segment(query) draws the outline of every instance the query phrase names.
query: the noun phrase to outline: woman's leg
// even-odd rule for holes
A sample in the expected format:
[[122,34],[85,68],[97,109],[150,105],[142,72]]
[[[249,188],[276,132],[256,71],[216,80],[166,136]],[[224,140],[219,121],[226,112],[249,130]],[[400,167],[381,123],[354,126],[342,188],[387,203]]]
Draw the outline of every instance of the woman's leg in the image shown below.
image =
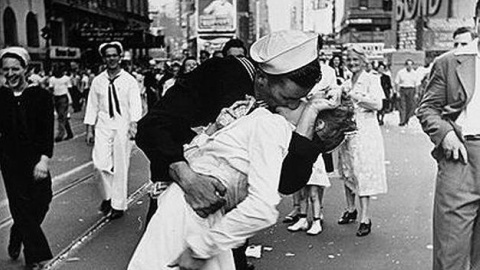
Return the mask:
[[301,189],[293,194],[292,196],[293,202],[293,208],[291,212],[284,218],[283,222],[286,223],[294,223],[298,221],[298,216],[300,212],[300,202],[303,195],[302,196],[303,189]]
[[321,209],[323,194],[323,187],[314,185],[311,186],[308,186],[309,196],[309,200],[311,204],[312,208],[313,220],[311,228],[307,231],[307,234],[314,235],[316,235],[323,231],[321,224]]
[[309,200],[311,204],[312,208],[313,219],[320,219],[321,215],[321,205],[322,205],[321,201],[323,197],[323,187],[319,186],[315,186],[311,185],[313,186],[308,186],[309,196]]
[[347,207],[347,211],[350,212],[352,212],[356,210],[355,207],[355,195],[352,190],[345,185],[344,187],[345,191]]
[[360,205],[360,210],[361,208],[360,215],[360,222],[363,223],[369,223],[370,221],[369,208],[370,200],[370,196],[361,196],[359,197]]
[[360,200],[361,213],[360,220],[361,222],[356,234],[356,235],[360,237],[363,236],[370,234],[371,230],[372,223],[370,219],[369,212],[370,196],[362,196],[358,199]]
[[347,224],[352,222],[356,220],[358,214],[356,209],[355,208],[355,195],[351,189],[345,185],[344,185],[346,200],[347,205],[346,210],[338,221],[338,224]]
[[305,193],[307,187],[304,187],[303,189],[296,193],[300,193],[300,199],[299,203],[300,207],[300,211],[298,215],[299,218],[297,222],[287,228],[290,231],[296,231],[309,229],[308,228],[307,212],[308,206],[307,197]]

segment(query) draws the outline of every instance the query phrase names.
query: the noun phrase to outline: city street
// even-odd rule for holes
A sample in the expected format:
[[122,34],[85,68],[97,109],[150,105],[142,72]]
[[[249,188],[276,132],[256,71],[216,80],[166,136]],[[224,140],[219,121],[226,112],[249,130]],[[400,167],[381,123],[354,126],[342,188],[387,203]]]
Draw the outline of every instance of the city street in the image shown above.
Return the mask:
[[[323,232],[317,236],[308,236],[304,232],[290,233],[281,221],[292,205],[290,198],[285,198],[280,206],[281,215],[277,224],[252,238],[249,243],[261,249],[261,257],[248,259],[259,269],[406,269],[431,270],[431,214],[433,185],[435,174],[435,164],[429,153],[431,146],[427,138],[421,131],[416,118],[408,127],[402,128],[397,125],[398,117],[393,114],[387,116],[387,122],[383,129],[386,151],[386,164],[389,187],[388,194],[372,198],[373,234],[360,239],[354,235],[359,224],[337,225],[336,221],[345,206],[342,183],[336,177],[331,178],[332,185],[326,192],[324,200],[325,223]],[[74,140],[57,143],[52,164],[55,196],[49,213],[43,225],[55,257],[46,269],[125,269],[144,228],[144,218],[148,201],[145,191],[145,185],[148,181],[148,162],[141,151],[135,149],[133,153],[129,187],[130,201],[129,209],[123,219],[108,221],[97,211],[100,200],[96,187],[95,176],[90,159],[90,147],[85,145],[81,115],[76,113],[71,121],[77,136]],[[6,255],[10,223],[3,187],[1,192],[0,255],[0,269],[22,269],[23,257],[13,263]]]

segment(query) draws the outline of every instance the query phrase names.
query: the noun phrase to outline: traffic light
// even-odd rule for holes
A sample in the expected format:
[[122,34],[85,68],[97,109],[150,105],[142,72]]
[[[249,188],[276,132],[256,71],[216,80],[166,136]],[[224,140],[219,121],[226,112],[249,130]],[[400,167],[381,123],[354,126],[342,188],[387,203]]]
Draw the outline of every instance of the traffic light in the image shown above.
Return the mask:
[[49,39],[50,35],[51,35],[51,31],[49,27],[47,26],[46,26],[42,28],[41,31],[41,37],[45,39]]

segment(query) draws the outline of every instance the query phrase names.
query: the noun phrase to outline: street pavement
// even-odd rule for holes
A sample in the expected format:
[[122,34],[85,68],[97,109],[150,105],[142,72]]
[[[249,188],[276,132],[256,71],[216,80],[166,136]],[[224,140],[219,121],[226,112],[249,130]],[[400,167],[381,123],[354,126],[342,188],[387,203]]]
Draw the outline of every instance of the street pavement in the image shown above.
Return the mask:
[[[344,210],[345,202],[342,184],[338,177],[331,177],[332,186],[325,191],[324,204],[325,221],[323,232],[316,236],[309,236],[304,232],[289,233],[281,219],[292,209],[291,197],[285,197],[280,206],[280,218],[276,225],[261,232],[250,240],[251,245],[261,250],[260,258],[248,258],[259,269],[327,269],[338,269],[379,270],[390,269],[423,270],[431,269],[431,239],[432,207],[435,172],[435,164],[430,155],[432,145],[422,132],[415,118],[408,127],[398,127],[398,116],[394,113],[386,116],[386,124],[382,127],[386,152],[386,164],[389,189],[388,194],[373,197],[371,202],[373,227],[370,235],[362,238],[356,237],[355,233],[359,224],[339,225],[335,222]],[[144,230],[146,209],[148,205],[148,197],[145,192],[149,177],[148,162],[142,152],[137,149],[133,151],[129,188],[130,200],[129,209],[121,220],[108,221],[98,211],[100,200],[96,185],[96,177],[91,164],[90,154],[91,148],[86,146],[84,140],[84,128],[81,122],[82,114],[74,114],[72,120],[75,133],[81,135],[73,140],[56,144],[54,157],[52,161],[55,197],[43,226],[56,257],[46,269],[72,269],[115,270],[125,269]],[[0,269],[22,269],[23,257],[13,263],[7,256],[6,249],[10,224],[6,207],[3,186],[0,190]]]

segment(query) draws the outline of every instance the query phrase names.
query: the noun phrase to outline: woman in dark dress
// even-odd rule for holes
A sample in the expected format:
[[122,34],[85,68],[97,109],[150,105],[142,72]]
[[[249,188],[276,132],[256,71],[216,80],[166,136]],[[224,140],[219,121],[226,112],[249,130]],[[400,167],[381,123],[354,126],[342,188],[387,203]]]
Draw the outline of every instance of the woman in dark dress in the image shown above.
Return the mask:
[[386,98],[382,100],[383,104],[382,105],[382,109],[377,112],[377,118],[380,125],[384,125],[384,115],[392,111],[392,104],[391,100],[392,92],[392,86],[391,77],[387,74],[386,73],[386,65],[382,63],[380,63],[378,67],[378,71],[380,74],[380,79],[382,88],[384,92]]
[[345,80],[344,68],[342,58],[340,55],[333,55],[332,59],[329,62],[329,66],[333,68],[335,71],[336,76],[337,80],[336,79],[337,85],[341,85]]
[[51,179],[48,164],[53,152],[53,103],[51,94],[39,86],[28,86],[25,77],[29,59],[28,51],[20,47],[10,47],[0,51],[1,68],[6,79],[6,84],[0,88],[0,160],[1,170],[8,199],[10,212],[13,220],[8,247],[8,254],[14,260],[19,257],[22,245],[27,269],[42,269],[44,263],[52,258],[52,254],[41,224],[47,213],[52,198]]

